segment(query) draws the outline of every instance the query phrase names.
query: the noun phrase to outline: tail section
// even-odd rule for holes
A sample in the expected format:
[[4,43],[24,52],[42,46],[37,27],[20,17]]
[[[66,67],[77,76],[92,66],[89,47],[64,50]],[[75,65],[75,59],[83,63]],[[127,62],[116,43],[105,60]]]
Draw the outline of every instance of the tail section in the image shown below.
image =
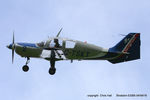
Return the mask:
[[116,63],[124,62],[125,61],[129,61],[133,60],[140,59],[140,33],[129,33],[125,38],[121,40],[118,44],[111,48],[109,50],[110,54],[111,52],[113,53],[117,53],[117,56],[116,56],[109,60],[107,61],[111,61],[110,62],[115,64]]

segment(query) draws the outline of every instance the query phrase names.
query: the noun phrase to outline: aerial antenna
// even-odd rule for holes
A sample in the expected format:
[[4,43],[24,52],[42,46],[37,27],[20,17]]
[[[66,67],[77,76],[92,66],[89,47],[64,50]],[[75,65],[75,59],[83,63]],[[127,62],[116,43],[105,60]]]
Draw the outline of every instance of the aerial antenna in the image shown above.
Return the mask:
[[63,28],[61,28],[56,37],[58,37],[60,34]]
[[123,36],[127,36],[124,34],[119,34],[119,35]]

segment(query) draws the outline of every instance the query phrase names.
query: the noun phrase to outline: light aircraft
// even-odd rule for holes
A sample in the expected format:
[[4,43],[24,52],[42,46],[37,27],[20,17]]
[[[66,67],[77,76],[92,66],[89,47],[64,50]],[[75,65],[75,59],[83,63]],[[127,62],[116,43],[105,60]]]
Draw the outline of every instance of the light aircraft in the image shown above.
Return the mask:
[[123,38],[120,42],[113,47],[107,49],[91,44],[88,43],[75,40],[64,38],[59,37],[60,32],[61,34],[62,28],[58,33],[56,37],[52,38],[50,38],[46,41],[43,41],[39,43],[15,43],[14,40],[14,32],[13,35],[13,40],[11,44],[7,46],[10,49],[12,49],[12,63],[14,59],[14,51],[19,55],[22,57],[28,58],[27,59],[26,63],[22,68],[24,72],[27,72],[29,69],[28,64],[30,60],[31,57],[36,58],[42,58],[47,60],[51,62],[50,63],[49,74],[54,75],[56,71],[55,64],[56,61],[65,60],[71,60],[72,63],[74,59],[75,60],[107,60],[112,63],[114,64],[124,62],[133,60],[140,59],[140,43],[141,45],[140,38],[140,33],[130,33]]

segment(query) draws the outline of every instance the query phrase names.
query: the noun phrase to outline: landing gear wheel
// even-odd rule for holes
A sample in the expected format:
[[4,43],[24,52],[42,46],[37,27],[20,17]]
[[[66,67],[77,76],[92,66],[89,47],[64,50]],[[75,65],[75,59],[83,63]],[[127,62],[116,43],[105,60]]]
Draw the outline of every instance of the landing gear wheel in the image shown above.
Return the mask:
[[27,65],[24,65],[22,68],[23,71],[26,72],[30,69],[29,68]]
[[54,50],[51,50],[51,54],[50,59],[51,57],[50,61],[50,65],[49,72],[50,75],[54,75],[56,71],[55,64],[55,55],[56,57],[55,52]]
[[54,75],[56,71],[56,68],[50,68],[49,70],[49,74],[52,75]]

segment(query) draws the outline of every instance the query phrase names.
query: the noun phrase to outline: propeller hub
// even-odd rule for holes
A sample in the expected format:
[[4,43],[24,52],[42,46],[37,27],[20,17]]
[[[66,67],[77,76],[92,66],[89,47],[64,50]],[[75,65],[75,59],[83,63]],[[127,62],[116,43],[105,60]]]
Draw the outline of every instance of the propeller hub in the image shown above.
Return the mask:
[[6,48],[12,49],[13,45],[12,44],[10,44],[6,46],[8,47]]

